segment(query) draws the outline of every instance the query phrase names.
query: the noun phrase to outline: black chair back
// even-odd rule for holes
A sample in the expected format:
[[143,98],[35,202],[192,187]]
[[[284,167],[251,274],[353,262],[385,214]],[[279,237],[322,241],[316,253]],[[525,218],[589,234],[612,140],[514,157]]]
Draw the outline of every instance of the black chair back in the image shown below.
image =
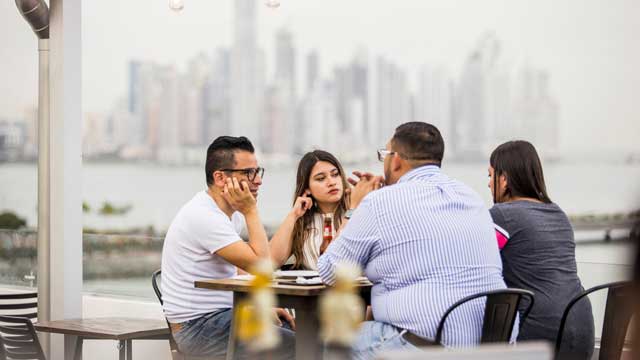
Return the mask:
[[0,354],[7,360],[46,360],[31,320],[27,317],[5,316],[0,316]]
[[161,305],[163,305],[162,294],[158,284],[158,279],[160,278],[161,274],[161,270],[159,269],[152,274],[152,286],[155,293]]
[[571,310],[577,302],[590,294],[603,289],[608,289],[602,333],[600,345],[599,359],[603,360],[608,359],[620,359],[629,323],[633,314],[633,286],[631,282],[616,282],[604,284],[590,288],[574,298],[568,303],[562,316],[557,336],[555,350],[558,355],[561,348],[563,335],[567,320]]
[[[152,274],[152,286],[157,297],[161,305],[163,305],[162,295],[161,290],[158,283],[161,278],[161,270],[159,269]],[[173,337],[173,333],[171,332],[171,328],[168,321],[165,316],[165,319],[169,328],[170,334],[169,338],[170,348],[173,353],[179,353],[178,347]],[[174,354],[173,357],[176,357],[177,354]]]
[[[181,353],[173,337],[170,326],[168,321],[165,316],[165,319],[170,330],[170,334],[169,338],[171,354],[173,360],[219,360],[212,357],[202,357],[198,356],[188,355]],[[152,274],[152,286],[155,293],[161,305],[163,305],[162,294],[161,289],[159,285],[161,278],[161,270],[159,269]]]
[[33,322],[37,317],[37,292],[28,292],[26,293],[20,293],[0,294],[0,315],[4,315],[27,318]]
[[523,298],[527,298],[528,302],[520,320],[520,326],[522,326],[534,303],[534,295],[531,291],[514,288],[509,288],[479,293],[463,298],[449,307],[442,317],[438,326],[435,340],[436,344],[442,344],[442,337],[446,320],[451,313],[460,306],[464,304],[482,297],[486,297],[486,301],[481,339],[481,343],[509,342],[520,303]]

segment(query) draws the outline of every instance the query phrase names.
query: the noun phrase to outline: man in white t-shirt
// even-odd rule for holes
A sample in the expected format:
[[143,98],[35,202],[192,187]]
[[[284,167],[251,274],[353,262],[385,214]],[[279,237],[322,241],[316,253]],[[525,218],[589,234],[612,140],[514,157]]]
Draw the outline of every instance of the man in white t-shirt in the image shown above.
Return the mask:
[[[162,256],[162,271],[163,309],[168,320],[175,340],[181,352],[191,355],[225,357],[231,321],[233,301],[232,293],[227,291],[213,291],[194,287],[194,280],[229,278],[237,274],[239,268],[245,271],[259,259],[269,258],[268,238],[259,217],[256,201],[264,170],[258,166],[251,142],[245,137],[220,136],[208,148],[205,168],[207,189],[198,193],[180,209],[169,228],[165,239]],[[292,331],[281,327],[283,342],[276,352],[277,358],[293,358],[294,336]],[[293,318],[285,311],[277,308],[276,313],[294,328]],[[244,231],[245,225],[249,241],[244,243],[239,234]]]

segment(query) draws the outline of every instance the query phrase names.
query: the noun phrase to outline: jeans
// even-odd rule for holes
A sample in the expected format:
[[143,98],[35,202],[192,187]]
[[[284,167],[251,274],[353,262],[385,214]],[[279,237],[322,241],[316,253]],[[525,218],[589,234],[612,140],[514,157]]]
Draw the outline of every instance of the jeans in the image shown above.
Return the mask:
[[[223,359],[226,355],[232,317],[232,309],[221,309],[195,319],[182,323],[182,329],[174,333],[173,336],[181,352],[189,355],[214,357]],[[283,328],[279,328],[281,339],[281,343],[277,348],[272,351],[274,355],[273,359],[294,359],[295,339],[295,333],[289,329]],[[251,358],[251,354],[247,352],[246,348],[239,344],[236,353],[236,357],[240,359],[247,359]]]
[[402,337],[401,330],[389,324],[375,321],[367,321],[362,324],[357,338],[352,348],[352,359],[373,359],[380,351],[395,350],[417,350],[418,348],[408,342]]

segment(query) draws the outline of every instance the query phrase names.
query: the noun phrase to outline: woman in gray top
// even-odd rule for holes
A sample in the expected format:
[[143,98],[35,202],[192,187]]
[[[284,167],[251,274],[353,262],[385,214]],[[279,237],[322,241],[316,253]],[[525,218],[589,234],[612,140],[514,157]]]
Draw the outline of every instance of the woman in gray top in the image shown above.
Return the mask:
[[[496,225],[496,233],[501,251],[504,279],[507,286],[529,290],[535,292],[535,304],[521,328],[518,340],[545,340],[555,343],[562,314],[568,302],[584,290],[578,277],[575,256],[575,246],[573,230],[567,216],[547,195],[541,163],[533,145],[525,141],[510,141],[499,146],[491,153],[489,171],[489,184],[495,205],[489,210]],[[559,359],[590,359],[594,349],[594,327],[591,306],[588,298],[583,298],[572,310],[563,334],[563,345]]]

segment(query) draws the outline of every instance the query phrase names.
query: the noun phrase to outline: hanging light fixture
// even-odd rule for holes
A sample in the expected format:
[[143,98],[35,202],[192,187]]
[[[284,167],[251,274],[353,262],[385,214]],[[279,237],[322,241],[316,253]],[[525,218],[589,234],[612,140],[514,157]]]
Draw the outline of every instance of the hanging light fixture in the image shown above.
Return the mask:
[[174,11],[177,12],[179,12],[183,10],[184,8],[184,0],[169,0],[169,8]]
[[279,7],[280,5],[280,1],[278,0],[266,0],[265,5],[270,8],[274,9]]

